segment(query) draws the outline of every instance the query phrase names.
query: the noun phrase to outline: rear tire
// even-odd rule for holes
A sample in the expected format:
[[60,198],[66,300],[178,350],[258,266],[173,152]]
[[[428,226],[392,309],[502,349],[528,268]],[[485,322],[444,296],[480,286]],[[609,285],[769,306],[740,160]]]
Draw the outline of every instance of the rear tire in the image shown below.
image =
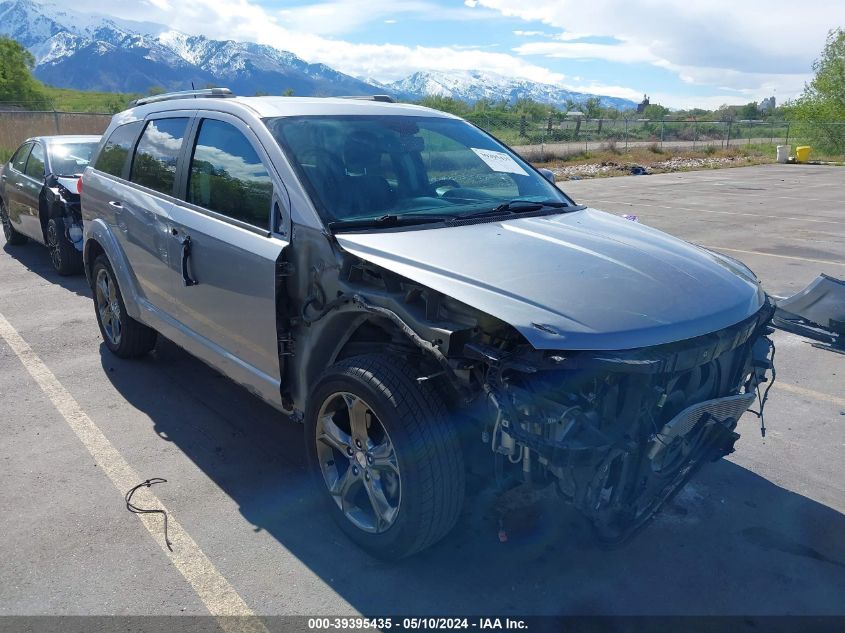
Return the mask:
[[24,245],[28,240],[28,238],[22,234],[18,232],[13,228],[4,203],[0,199],[0,223],[2,223],[3,230],[6,241],[9,245]]
[[156,331],[132,318],[127,314],[124,302],[112,268],[106,256],[101,255],[96,258],[92,271],[94,306],[97,320],[104,342],[110,351],[120,358],[131,358],[145,355],[154,348],[157,337]]
[[418,372],[403,359],[380,354],[371,354],[346,359],[329,368],[319,380],[311,395],[305,418],[306,449],[310,470],[326,509],[349,538],[375,556],[384,559],[397,559],[409,556],[430,546],[446,535],[456,523],[463,503],[465,487],[465,470],[459,439],[442,398],[429,385],[417,383]]
[[50,252],[51,262],[55,270],[61,275],[70,275],[82,273],[83,268],[83,259],[82,254],[70,241],[67,236],[62,218],[49,218],[47,227],[45,243]]

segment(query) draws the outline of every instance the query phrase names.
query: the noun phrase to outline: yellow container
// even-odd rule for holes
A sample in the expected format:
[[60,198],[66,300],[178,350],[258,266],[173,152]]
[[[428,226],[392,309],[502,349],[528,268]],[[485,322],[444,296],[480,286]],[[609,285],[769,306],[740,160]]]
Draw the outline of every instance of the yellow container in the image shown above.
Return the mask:
[[796,159],[798,163],[803,163],[808,162],[811,150],[811,146],[797,146],[796,149]]

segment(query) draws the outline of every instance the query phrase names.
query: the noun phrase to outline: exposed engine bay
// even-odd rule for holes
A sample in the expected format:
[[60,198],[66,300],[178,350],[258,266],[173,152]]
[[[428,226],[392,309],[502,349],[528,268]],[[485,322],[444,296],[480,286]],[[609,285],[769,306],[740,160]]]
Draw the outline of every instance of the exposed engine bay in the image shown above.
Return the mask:
[[62,219],[65,234],[69,242],[81,253],[83,245],[83,230],[80,199],[80,194],[70,188],[76,184],[75,179],[53,175],[49,175],[46,180],[42,195],[47,209],[46,217],[54,217]]
[[348,255],[338,267],[313,268],[299,279],[309,289],[301,313],[289,319],[286,339],[296,339],[295,365],[312,352],[307,346],[337,327],[336,337],[345,341],[334,360],[376,349],[417,359],[420,381],[432,381],[448,398],[465,443],[483,448],[487,472],[505,486],[526,483],[537,486],[553,486],[588,518],[601,541],[620,542],[635,534],[702,464],[731,453],[739,435],[735,431],[738,419],[757,400],[761,414],[773,370],[774,346],[767,336],[774,308],[768,299],[754,315],[730,327],[706,335],[667,344],[620,351],[537,350],[511,325],[379,266]]
[[656,347],[612,353],[542,353],[517,347],[509,350],[470,344],[464,348],[468,356],[481,362],[475,367],[495,421],[485,427],[483,438],[495,455],[498,475],[506,468],[520,468],[525,479],[532,482],[554,480],[559,492],[590,520],[602,541],[619,542],[631,536],[684,484],[700,465],[731,453],[739,436],[734,430],[739,418],[759,396],[762,410],[765,395],[758,395],[773,367],[774,345],[766,336],[773,308],[767,304],[760,314],[732,328],[692,340]]

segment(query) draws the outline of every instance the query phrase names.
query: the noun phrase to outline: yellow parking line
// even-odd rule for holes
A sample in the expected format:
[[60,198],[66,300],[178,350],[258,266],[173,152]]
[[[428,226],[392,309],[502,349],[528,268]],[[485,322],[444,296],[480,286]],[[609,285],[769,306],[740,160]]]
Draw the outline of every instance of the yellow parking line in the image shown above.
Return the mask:
[[776,382],[773,386],[775,389],[785,391],[813,399],[817,399],[831,403],[840,407],[845,407],[845,398],[840,397],[816,391],[799,386],[781,382]]
[[[267,629],[192,538],[173,516],[169,510],[168,530],[174,552],[169,551],[164,540],[162,517],[156,514],[136,514],[153,538],[192,587],[212,615],[219,616],[218,624],[226,631],[267,633]],[[0,334],[38,385],[65,420],[121,495],[115,502],[121,502],[123,494],[142,480],[56,377],[2,314],[0,314]],[[138,506],[166,509],[164,505],[148,488],[140,488],[132,499]],[[236,618],[222,616],[250,616]]]
[[845,262],[841,262],[830,260],[825,260],[778,254],[764,252],[744,250],[729,248],[718,246],[705,246],[709,249],[719,251],[724,251],[763,256],[794,260],[827,265],[845,266]]

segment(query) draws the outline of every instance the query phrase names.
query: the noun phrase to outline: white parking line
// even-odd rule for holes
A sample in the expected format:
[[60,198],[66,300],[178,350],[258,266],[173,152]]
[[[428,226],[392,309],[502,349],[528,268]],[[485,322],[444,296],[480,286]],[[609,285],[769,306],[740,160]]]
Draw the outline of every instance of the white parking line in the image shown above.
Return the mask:
[[845,225],[845,221],[839,220],[808,217],[785,216],[747,212],[726,211],[703,208],[698,208],[684,207],[676,205],[662,205],[640,202],[633,203],[621,200],[611,200],[590,198],[590,201],[601,204],[613,204],[624,205],[632,207],[646,207],[663,209],[675,211],[688,211],[698,213],[706,213],[710,214],[742,216],[760,218],[791,220],[803,222],[826,224]]
[[[192,538],[168,510],[168,533],[173,546],[173,552],[169,551],[164,540],[162,517],[157,514],[136,514],[170,560],[192,587],[212,615],[219,616],[218,624],[226,631],[267,633],[267,629]],[[73,397],[2,314],[0,314],[0,334],[30,374],[114,485],[121,495],[143,480],[127,462],[80,406]],[[167,509],[148,488],[140,488],[132,500],[142,507]],[[122,498],[116,498],[116,503],[122,503]],[[224,616],[251,616],[234,618]]]
[[763,252],[737,249],[718,246],[704,246],[706,248],[717,251],[725,251],[745,254],[765,256],[786,259],[822,264],[827,265],[845,266],[845,262],[839,262],[831,260],[824,260],[794,256]]
[[845,398],[839,397],[805,388],[800,386],[778,381],[773,386],[776,390],[780,390],[803,396],[811,399],[815,399],[825,401],[841,407],[845,408]]

